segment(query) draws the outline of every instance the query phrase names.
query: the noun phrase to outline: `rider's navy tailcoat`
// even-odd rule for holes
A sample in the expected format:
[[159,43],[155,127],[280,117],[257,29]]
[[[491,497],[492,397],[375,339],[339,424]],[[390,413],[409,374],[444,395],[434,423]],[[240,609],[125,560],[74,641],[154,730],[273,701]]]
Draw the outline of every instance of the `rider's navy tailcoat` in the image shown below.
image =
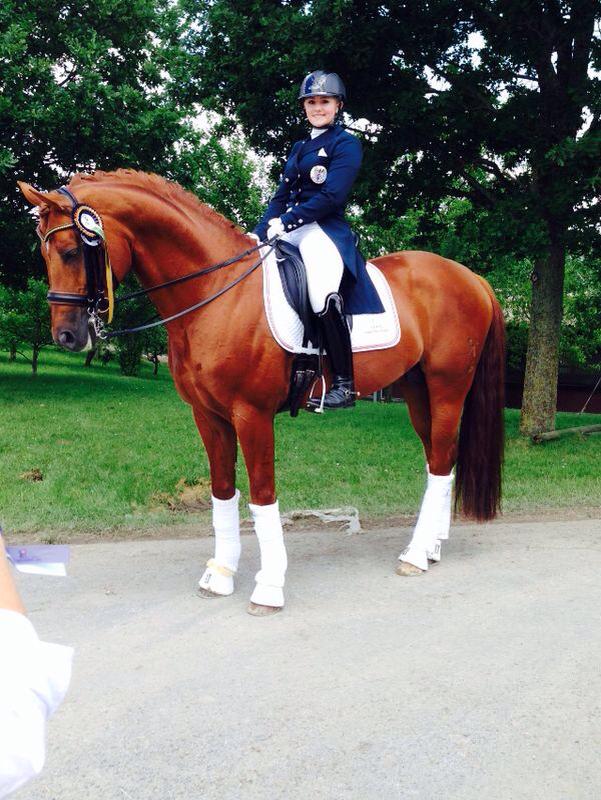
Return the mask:
[[384,312],[384,308],[368,275],[363,257],[357,248],[352,231],[344,216],[345,202],[361,165],[362,148],[359,140],[339,126],[334,126],[315,138],[296,142],[285,165],[281,181],[263,216],[254,231],[261,240],[265,240],[269,220],[279,216],[287,232],[316,221],[338,249],[345,267],[340,289],[346,313],[353,314]]

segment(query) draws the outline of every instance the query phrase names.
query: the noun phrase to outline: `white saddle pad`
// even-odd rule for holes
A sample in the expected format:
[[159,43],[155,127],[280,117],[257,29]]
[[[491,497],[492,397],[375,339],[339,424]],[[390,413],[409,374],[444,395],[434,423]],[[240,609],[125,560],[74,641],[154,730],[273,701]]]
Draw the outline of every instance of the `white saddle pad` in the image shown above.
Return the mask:
[[[367,261],[367,270],[385,309],[385,313],[352,315],[351,345],[354,352],[391,348],[400,342],[401,333],[398,315],[388,283],[382,272],[374,265]],[[265,311],[270,329],[274,338],[282,348],[291,353],[318,353],[317,347],[302,347],[303,325],[297,313],[291,308],[286,299],[275,257],[275,253],[271,251],[263,261],[263,290]]]

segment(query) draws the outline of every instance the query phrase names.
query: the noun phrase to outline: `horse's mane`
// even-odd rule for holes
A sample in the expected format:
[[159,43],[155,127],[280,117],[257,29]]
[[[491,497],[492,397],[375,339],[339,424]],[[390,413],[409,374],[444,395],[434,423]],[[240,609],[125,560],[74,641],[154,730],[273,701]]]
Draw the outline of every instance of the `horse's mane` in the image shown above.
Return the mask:
[[95,170],[91,173],[76,173],[72,178],[69,185],[75,188],[79,185],[86,183],[116,182],[125,185],[130,185],[148,192],[161,199],[166,199],[195,214],[199,214],[205,218],[218,223],[225,229],[243,232],[235,224],[206,204],[201,202],[198,197],[178,184],[153,173],[148,173],[131,169],[118,169],[114,171]]

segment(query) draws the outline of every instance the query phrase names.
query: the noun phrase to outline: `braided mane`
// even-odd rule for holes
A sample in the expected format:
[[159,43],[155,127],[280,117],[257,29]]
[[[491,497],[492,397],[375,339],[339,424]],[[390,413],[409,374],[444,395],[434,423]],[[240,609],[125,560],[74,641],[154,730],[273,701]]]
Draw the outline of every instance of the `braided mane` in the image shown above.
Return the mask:
[[69,184],[73,188],[86,183],[94,183],[113,182],[125,185],[129,185],[148,192],[161,199],[166,199],[177,205],[183,206],[187,210],[200,215],[209,220],[219,223],[221,227],[230,231],[234,230],[243,233],[235,224],[206,204],[200,201],[198,197],[175,182],[166,179],[156,174],[129,169],[118,169],[114,171],[107,171],[97,170],[91,173],[78,173],[73,176]]

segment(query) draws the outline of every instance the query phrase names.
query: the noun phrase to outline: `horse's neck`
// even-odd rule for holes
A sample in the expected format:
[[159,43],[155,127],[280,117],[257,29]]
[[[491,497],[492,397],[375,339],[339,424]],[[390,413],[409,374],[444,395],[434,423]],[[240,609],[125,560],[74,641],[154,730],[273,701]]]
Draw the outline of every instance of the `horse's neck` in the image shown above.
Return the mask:
[[[249,245],[247,239],[234,228],[227,228],[222,219],[209,209],[181,209],[169,201],[157,201],[145,207],[143,213],[134,213],[131,226],[134,234],[134,259],[133,268],[143,286],[147,288],[185,275],[228,259],[246,250]],[[236,275],[238,264],[229,267],[156,293],[152,298],[162,315],[174,313],[219,289]]]

